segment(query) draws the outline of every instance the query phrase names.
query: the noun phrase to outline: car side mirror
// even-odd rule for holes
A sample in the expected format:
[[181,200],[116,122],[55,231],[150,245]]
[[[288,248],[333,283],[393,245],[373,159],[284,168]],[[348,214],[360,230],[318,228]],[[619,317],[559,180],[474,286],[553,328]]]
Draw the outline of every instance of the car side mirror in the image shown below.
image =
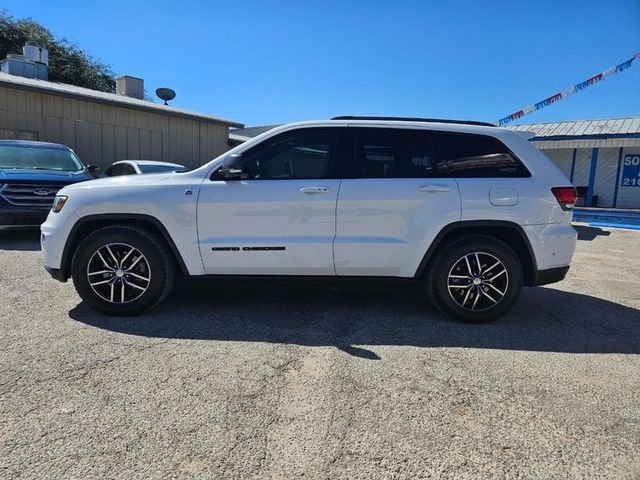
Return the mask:
[[242,159],[241,154],[231,154],[225,157],[220,168],[216,172],[216,178],[224,180],[229,180],[241,178],[244,172],[244,167]]
[[97,165],[93,164],[90,164],[85,167],[86,172],[90,174],[95,177],[96,177],[100,169]]

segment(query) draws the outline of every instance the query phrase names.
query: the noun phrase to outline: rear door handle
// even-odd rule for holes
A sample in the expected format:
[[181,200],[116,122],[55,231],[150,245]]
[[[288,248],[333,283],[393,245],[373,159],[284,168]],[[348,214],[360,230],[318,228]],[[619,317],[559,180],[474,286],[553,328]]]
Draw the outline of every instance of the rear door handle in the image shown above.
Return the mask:
[[324,194],[329,193],[330,189],[328,187],[324,186],[312,186],[308,187],[303,187],[299,188],[299,192],[304,194],[311,195],[320,194]]
[[420,192],[433,193],[448,192],[451,190],[449,186],[443,185],[424,185],[419,188]]

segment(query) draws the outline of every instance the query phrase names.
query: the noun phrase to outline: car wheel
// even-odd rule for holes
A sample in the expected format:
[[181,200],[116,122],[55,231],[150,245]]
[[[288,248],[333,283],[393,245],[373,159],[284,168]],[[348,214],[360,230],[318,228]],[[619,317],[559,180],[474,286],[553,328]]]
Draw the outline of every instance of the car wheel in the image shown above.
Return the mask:
[[492,237],[481,235],[476,235],[455,240],[443,247],[436,255],[429,273],[428,288],[432,302],[445,314],[460,321],[471,323],[485,323],[497,319],[511,309],[519,297],[523,284],[523,271],[522,266],[515,252],[505,243]]
[[87,236],[77,248],[72,261],[72,276],[75,287],[82,300],[95,310],[106,314],[122,316],[139,314],[152,308],[161,302],[171,291],[175,273],[175,261],[165,244],[151,232],[144,229],[125,225],[117,225],[102,228]]

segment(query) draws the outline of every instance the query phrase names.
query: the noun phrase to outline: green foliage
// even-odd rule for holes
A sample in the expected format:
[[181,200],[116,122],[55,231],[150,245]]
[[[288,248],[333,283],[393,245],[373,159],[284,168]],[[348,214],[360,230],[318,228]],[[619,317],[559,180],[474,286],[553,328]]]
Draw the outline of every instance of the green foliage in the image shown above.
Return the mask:
[[110,66],[97,61],[80,48],[77,44],[70,42],[64,38],[57,38],[45,27],[30,18],[16,19],[4,11],[0,11],[0,59],[5,58],[7,53],[22,53],[22,47],[26,41],[35,41],[46,47],[49,52],[49,66],[48,73],[50,81],[69,84],[106,92],[115,92],[115,84],[114,73]]

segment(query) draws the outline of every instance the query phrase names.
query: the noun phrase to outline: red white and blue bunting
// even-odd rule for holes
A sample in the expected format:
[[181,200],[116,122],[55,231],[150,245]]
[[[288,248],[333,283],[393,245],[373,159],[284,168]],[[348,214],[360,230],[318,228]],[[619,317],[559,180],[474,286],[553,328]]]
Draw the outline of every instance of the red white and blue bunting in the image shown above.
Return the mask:
[[622,71],[630,67],[634,60],[640,59],[640,52],[635,54],[632,58],[623,63],[608,69],[576,85],[534,104],[528,106],[501,119],[496,122],[497,125],[502,126],[540,109],[544,108],[563,99],[572,94],[585,89],[590,86],[602,81],[607,77]]

